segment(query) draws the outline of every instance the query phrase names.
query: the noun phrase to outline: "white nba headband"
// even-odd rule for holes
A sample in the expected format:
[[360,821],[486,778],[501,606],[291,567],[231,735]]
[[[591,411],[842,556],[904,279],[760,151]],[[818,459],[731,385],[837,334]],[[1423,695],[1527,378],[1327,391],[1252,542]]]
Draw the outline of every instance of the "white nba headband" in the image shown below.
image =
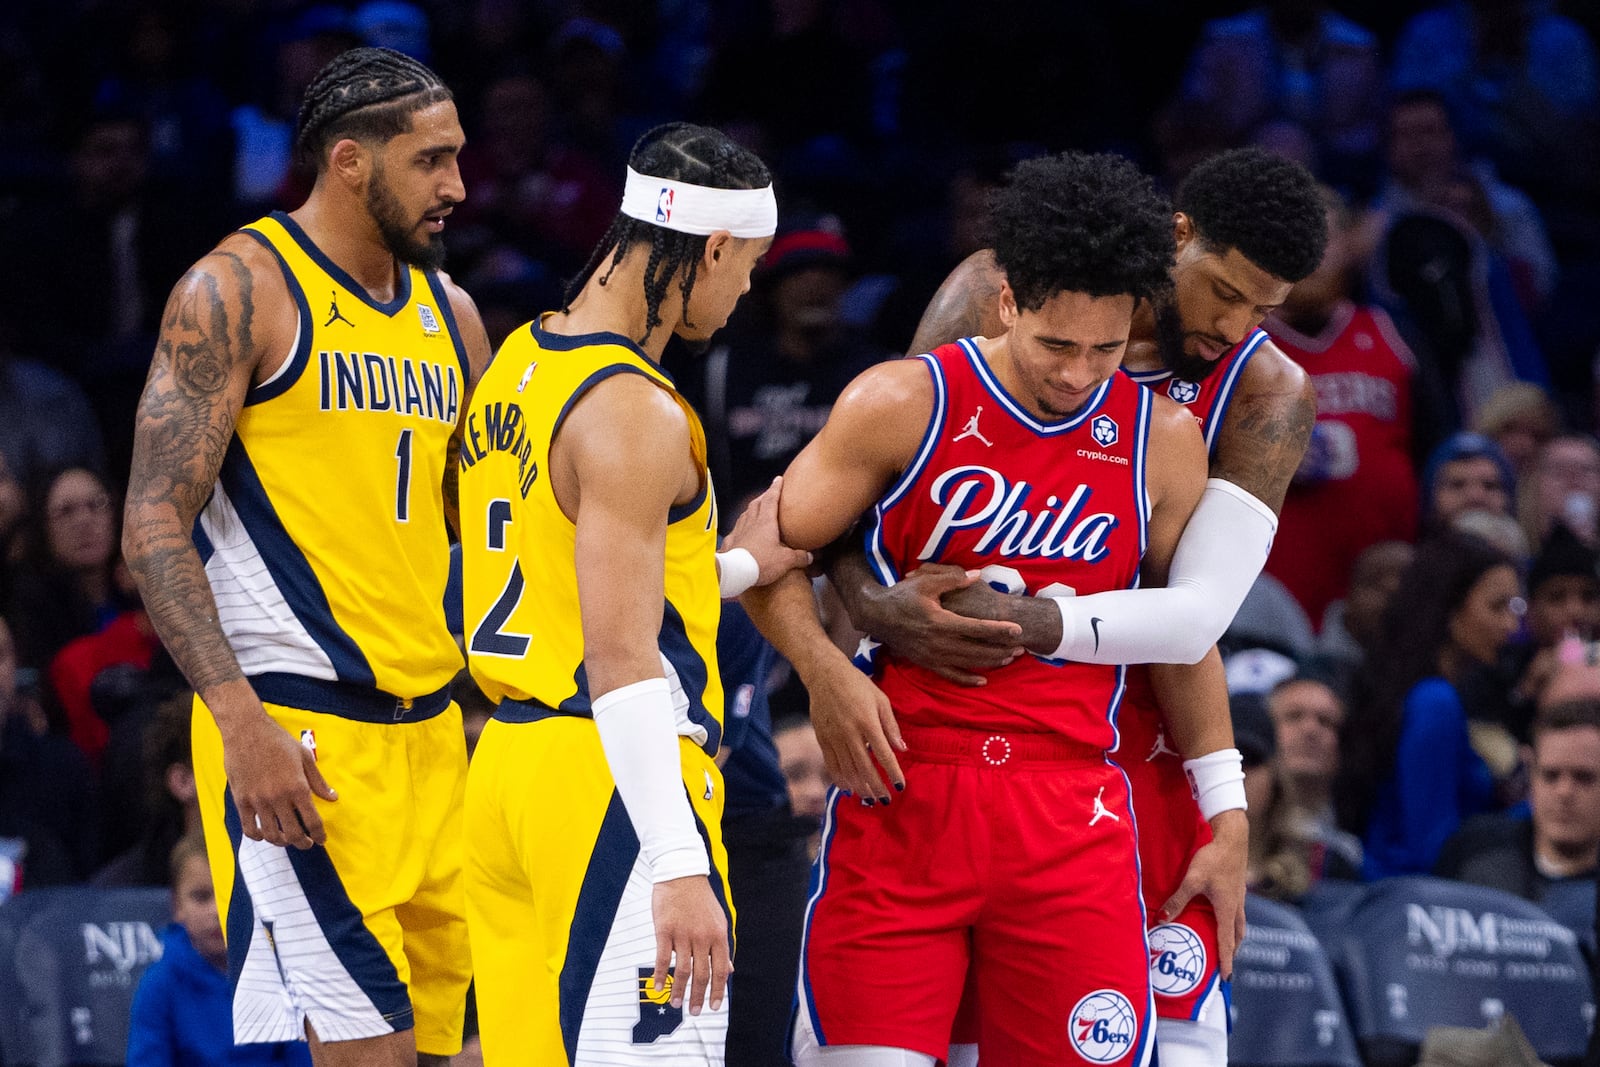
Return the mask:
[[620,210],[623,215],[671,230],[696,235],[707,235],[723,229],[738,238],[759,238],[772,236],[776,231],[777,205],[771,184],[759,189],[721,189],[641,174],[629,166]]

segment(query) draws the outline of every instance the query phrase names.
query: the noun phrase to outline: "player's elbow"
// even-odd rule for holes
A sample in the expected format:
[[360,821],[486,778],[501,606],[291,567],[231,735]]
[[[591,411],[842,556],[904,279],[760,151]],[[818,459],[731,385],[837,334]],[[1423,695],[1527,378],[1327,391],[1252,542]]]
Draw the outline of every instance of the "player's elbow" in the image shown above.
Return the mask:
[[1222,636],[1231,621],[1231,615],[1222,610],[1219,605],[1209,600],[1197,597],[1193,602],[1193,610],[1189,616],[1189,622],[1173,642],[1173,662],[1189,665],[1197,664],[1208,654]]

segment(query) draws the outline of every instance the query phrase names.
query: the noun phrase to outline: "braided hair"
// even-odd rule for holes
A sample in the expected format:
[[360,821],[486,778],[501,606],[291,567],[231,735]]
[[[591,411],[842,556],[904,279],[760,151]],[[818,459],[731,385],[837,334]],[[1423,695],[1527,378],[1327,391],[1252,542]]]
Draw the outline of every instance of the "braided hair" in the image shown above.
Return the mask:
[[[756,155],[716,129],[685,123],[671,123],[649,130],[634,145],[627,165],[640,174],[721,189],[760,189],[771,183],[769,170]],[[608,256],[612,258],[599,282],[603,286],[634,245],[648,243],[650,253],[643,280],[647,305],[646,330],[641,345],[662,321],[660,311],[671,279],[678,276],[685,324],[688,320],[688,303],[708,237],[671,230],[618,213],[579,275],[568,285],[562,310],[569,312],[572,302]]]
[[430,68],[402,53],[387,48],[359,47],[341,53],[320,70],[306,89],[297,118],[295,145],[300,164],[320,170],[326,165],[327,147],[344,138],[384,142],[411,129],[411,115],[419,109],[453,98],[451,92]]

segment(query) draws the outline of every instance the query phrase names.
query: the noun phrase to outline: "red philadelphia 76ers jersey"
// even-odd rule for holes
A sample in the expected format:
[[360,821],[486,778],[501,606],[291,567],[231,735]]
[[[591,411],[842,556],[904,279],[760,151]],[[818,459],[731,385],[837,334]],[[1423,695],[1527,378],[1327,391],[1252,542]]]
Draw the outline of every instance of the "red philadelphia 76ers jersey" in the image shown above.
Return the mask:
[[[891,583],[925,563],[939,562],[979,571],[995,588],[1017,595],[1083,594],[1135,586],[1146,543],[1149,505],[1145,474],[1152,396],[1121,372],[1104,383],[1080,412],[1062,421],[1040,421],[1007,393],[972,340],[964,340],[919,357],[928,367],[935,387],[935,406],[915,459],[879,503],[865,540],[868,556],[881,581]],[[1057,661],[1029,655],[988,675],[988,685],[976,689],[959,687],[893,655],[885,657],[878,681],[902,722],[1021,732],[1055,732],[1107,751],[1117,746],[1116,712],[1124,687],[1124,668]]]

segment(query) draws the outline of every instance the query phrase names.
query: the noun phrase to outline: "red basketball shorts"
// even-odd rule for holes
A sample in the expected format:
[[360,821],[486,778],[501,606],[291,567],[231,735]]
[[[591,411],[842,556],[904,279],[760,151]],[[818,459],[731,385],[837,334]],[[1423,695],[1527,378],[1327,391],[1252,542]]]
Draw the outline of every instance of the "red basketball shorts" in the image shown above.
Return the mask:
[[888,807],[868,807],[836,790],[830,798],[808,907],[798,1006],[821,1045],[889,1045],[944,1059],[965,985],[979,989],[976,1036],[987,1064],[1082,1063],[1136,1067],[1148,1059],[1151,1005],[1144,916],[1138,886],[1136,835],[1125,776],[1102,753],[1055,735],[1009,734],[904,725],[906,788]]
[[1161,908],[1179,888],[1195,853],[1211,840],[1211,830],[1195,803],[1179,757],[1168,752],[1149,753],[1125,746],[1117,755],[1132,785],[1133,800],[1139,823],[1139,854],[1144,902],[1150,925],[1149,940],[1150,979],[1158,1018],[1195,1020],[1203,1002],[1219,981],[1216,915],[1208,898],[1196,895],[1170,923],[1162,920]]

